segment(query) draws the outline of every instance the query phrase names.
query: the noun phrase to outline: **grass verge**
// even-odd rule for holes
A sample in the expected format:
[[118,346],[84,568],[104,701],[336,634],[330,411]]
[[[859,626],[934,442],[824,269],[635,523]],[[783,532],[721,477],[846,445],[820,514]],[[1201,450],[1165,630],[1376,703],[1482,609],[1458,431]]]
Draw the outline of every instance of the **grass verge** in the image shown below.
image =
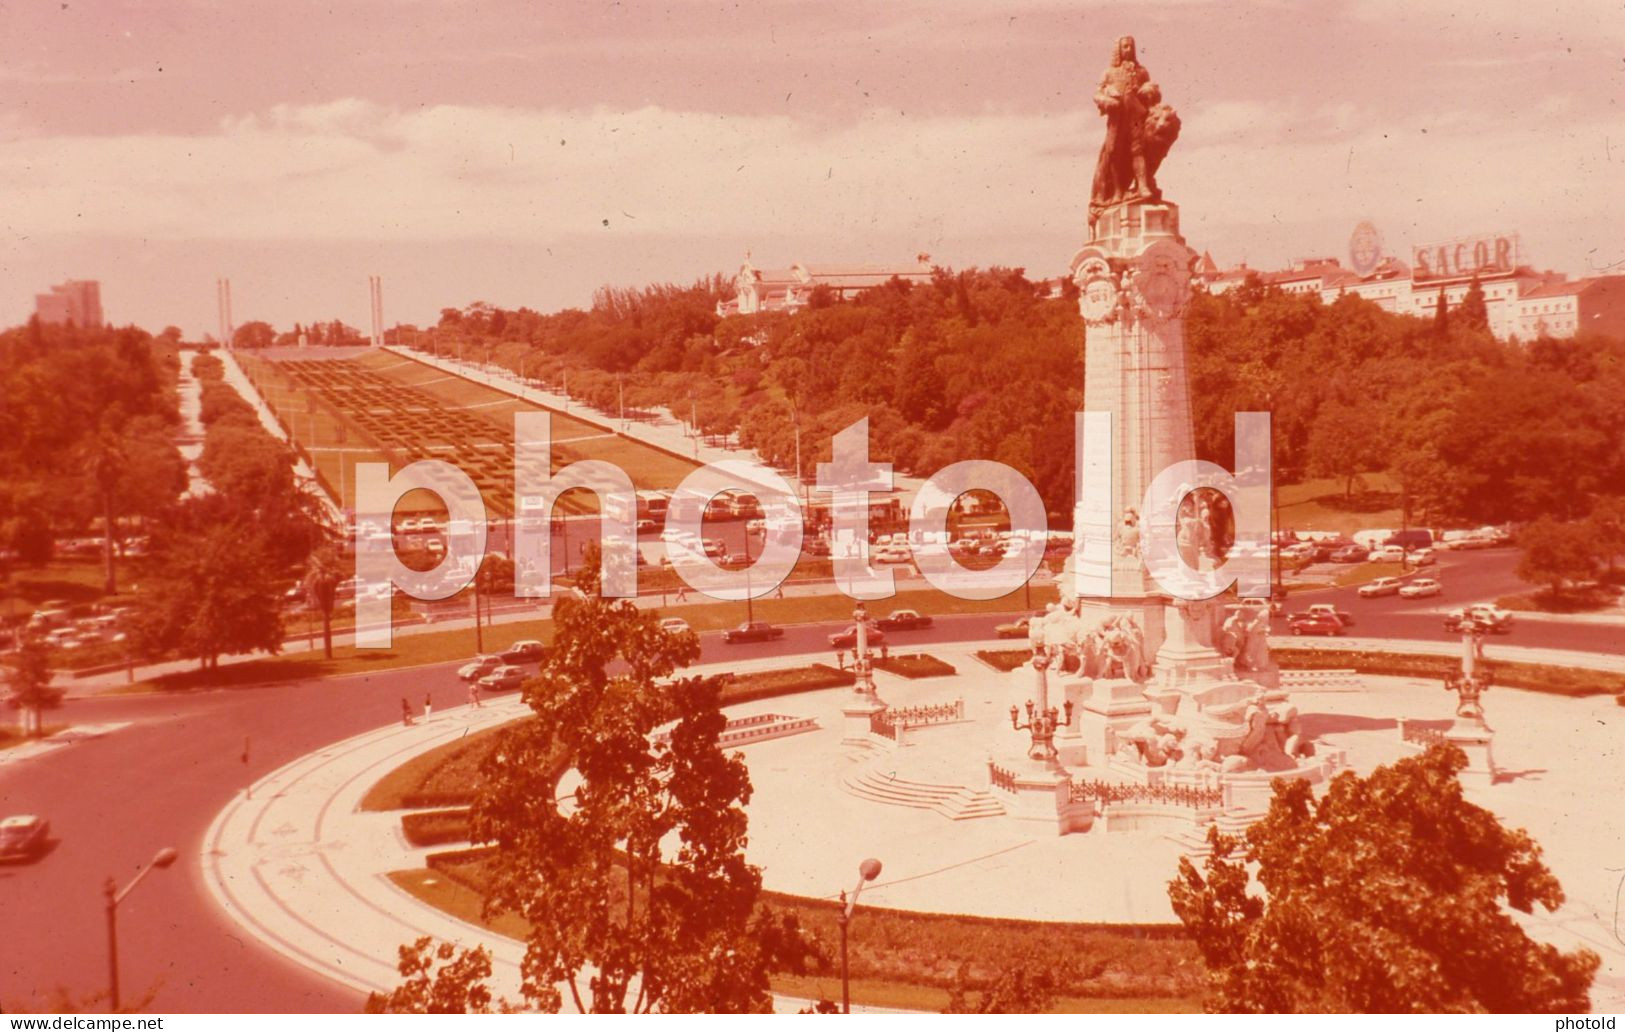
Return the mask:
[[[1458,669],[1458,660],[1449,656],[1409,655],[1361,650],[1293,648],[1277,650],[1274,654],[1281,669],[1353,669],[1361,673],[1441,680]],[[1484,660],[1479,668],[1488,674],[1492,686],[1508,687],[1572,697],[1625,693],[1625,676],[1608,672],[1516,662]]]
[[[1066,1012],[1199,1012],[1203,968],[1194,944],[1174,925],[1131,926],[1017,921],[892,910],[865,906],[849,928],[852,999],[858,1004],[930,1011],[946,1006],[948,989],[963,964],[972,980],[988,979],[1008,966],[1012,956],[1069,968],[1078,993],[1058,1000],[1054,1010]],[[427,904],[500,935],[522,941],[528,930],[524,922],[511,914],[484,921],[482,889],[491,852],[486,849],[431,855],[431,868],[393,872],[388,876],[396,885]],[[825,946],[826,966],[816,975],[773,977],[774,992],[812,999],[839,998],[837,902],[764,891],[763,902],[777,912],[793,914],[804,931]]]
[[956,674],[956,669],[948,663],[934,656],[922,654],[910,654],[908,655],[893,655],[874,662],[875,668],[907,678],[914,679]]

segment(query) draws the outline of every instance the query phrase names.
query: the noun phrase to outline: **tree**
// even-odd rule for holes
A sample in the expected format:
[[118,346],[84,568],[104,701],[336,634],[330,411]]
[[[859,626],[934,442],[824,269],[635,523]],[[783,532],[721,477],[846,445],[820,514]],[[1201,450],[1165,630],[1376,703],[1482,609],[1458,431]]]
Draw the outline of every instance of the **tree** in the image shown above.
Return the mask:
[[322,620],[325,657],[333,657],[331,626],[332,615],[335,607],[338,583],[343,579],[341,558],[332,547],[323,547],[312,553],[302,586],[308,607],[320,614]]
[[255,320],[244,324],[235,329],[232,336],[232,347],[239,349],[259,349],[269,347],[273,344],[276,335],[274,330],[267,322]]
[[1478,278],[1474,276],[1458,310],[1458,314],[1461,325],[1471,330],[1488,331],[1488,314],[1485,296]]
[[1560,598],[1569,583],[1590,579],[1596,573],[1597,549],[1591,531],[1585,523],[1561,522],[1543,517],[1520,530],[1518,538],[1521,553],[1516,571],[1517,577],[1528,582],[1545,584],[1554,598]]
[[1435,333],[1442,336],[1449,330],[1449,311],[1445,291],[1442,286],[1439,291],[1435,307],[1433,327]]
[[53,686],[49,663],[50,650],[37,634],[24,633],[5,675],[7,706],[22,711],[25,734],[36,737],[43,734],[43,711],[60,706],[65,690]]
[[[406,980],[387,994],[371,993],[363,1011],[370,1014],[491,1014],[492,995],[483,981],[491,976],[491,955],[484,947],[458,950],[448,941],[435,946],[431,937],[423,936],[409,946],[399,946],[398,972]],[[505,1001],[498,1005],[507,1010]]]
[[[1336,777],[1318,802],[1304,780],[1279,780],[1267,816],[1246,832],[1245,843],[1210,830],[1211,853],[1200,872],[1185,858],[1169,888],[1173,909],[1198,944],[1209,972],[1209,1012],[1585,1012],[1600,959],[1588,949],[1565,953],[1530,938],[1504,908],[1530,913],[1536,904],[1555,911],[1564,895],[1527,832],[1505,829],[1492,813],[1465,800],[1456,774],[1467,765],[1465,755],[1445,744],[1360,777],[1349,771]],[[1266,895],[1249,894],[1251,864]]]
[[137,645],[148,655],[171,653],[197,658],[205,669],[215,668],[219,655],[257,651],[279,652],[283,636],[281,593],[276,571],[284,568],[267,532],[254,516],[237,509],[230,500],[214,494],[178,505],[170,525],[155,538],[146,566],[134,629]]
[[[749,777],[740,755],[725,756],[717,743],[726,723],[718,707],[721,679],[673,676],[699,655],[696,636],[661,631],[653,614],[625,601],[600,598],[598,555],[591,549],[579,583],[585,597],[563,599],[554,607],[555,646],[523,697],[536,715],[507,730],[482,771],[484,781],[471,813],[472,838],[497,845],[486,915],[514,912],[530,923],[521,990],[531,1004],[546,1012],[558,1012],[566,994],[580,1012],[765,1012],[771,1005],[767,976],[772,967],[806,961],[793,926],[757,909],[761,872],[743,859]],[[650,733],[664,724],[670,734],[655,742]],[[556,804],[562,795],[573,803],[566,814]]]
[[1335,477],[1345,480],[1345,500],[1352,496],[1352,489],[1359,476],[1375,468],[1383,456],[1378,414],[1370,405],[1356,406],[1333,399],[1322,405],[1316,416],[1308,443],[1308,463],[1310,475]]
[[969,961],[961,963],[949,988],[949,1001],[943,1013],[1003,1014],[1008,1013],[1036,1014],[1050,1011],[1061,989],[1068,981],[1064,973],[1034,956],[1022,958],[1007,958],[993,977],[988,979],[976,979],[971,976]]
[[1618,556],[1625,551],[1625,496],[1610,495],[1597,499],[1586,522],[1587,529],[1592,538],[1596,551],[1605,559],[1610,574],[1614,573]]

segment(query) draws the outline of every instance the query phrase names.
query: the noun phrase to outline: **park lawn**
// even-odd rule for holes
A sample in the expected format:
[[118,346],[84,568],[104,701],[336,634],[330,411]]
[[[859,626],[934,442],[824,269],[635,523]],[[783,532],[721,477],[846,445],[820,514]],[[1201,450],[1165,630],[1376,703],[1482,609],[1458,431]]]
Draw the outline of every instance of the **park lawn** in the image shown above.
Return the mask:
[[[105,569],[100,554],[94,556],[54,558],[40,565],[16,565],[0,593],[0,614],[28,616],[43,602],[49,600],[64,600],[76,605],[94,603],[104,600]],[[115,569],[121,587],[128,591],[131,585],[127,582],[132,573],[134,560],[115,558]]]
[[[1110,995],[1061,997],[1053,1009],[1063,1013],[1200,1013],[1201,963],[1194,945],[1167,926],[1117,927],[1013,921],[908,912],[866,907],[852,925],[852,1001],[860,1005],[938,1012],[948,1003],[947,985],[962,958],[986,976],[999,967],[1008,956],[1034,953],[1060,955],[1075,948],[1101,969],[1114,990]],[[482,916],[483,896],[469,881],[470,864],[462,863],[453,871],[423,868],[390,872],[387,876],[397,887],[430,906],[520,943],[528,933],[528,924],[516,915],[503,914],[488,922]],[[765,892],[764,902],[781,912],[793,912],[802,928],[830,946],[838,941],[834,902]],[[840,981],[837,968],[829,975],[773,976],[769,982],[776,994],[839,1001]],[[1138,995],[1130,987],[1137,984],[1146,990]]]
[[1335,531],[1347,537],[1358,529],[1400,527],[1402,518],[1397,481],[1386,473],[1374,473],[1363,476],[1363,488],[1357,485],[1351,499],[1344,499],[1344,481],[1338,478],[1314,479],[1295,484],[1279,484],[1275,490],[1279,529],[1297,531]]
[[418,801],[411,798],[429,793],[442,793],[449,797],[469,797],[474,792],[478,767],[487,754],[496,734],[511,726],[513,721],[445,743],[418,755],[392,770],[369,789],[358,807],[363,811],[385,811],[409,808]]

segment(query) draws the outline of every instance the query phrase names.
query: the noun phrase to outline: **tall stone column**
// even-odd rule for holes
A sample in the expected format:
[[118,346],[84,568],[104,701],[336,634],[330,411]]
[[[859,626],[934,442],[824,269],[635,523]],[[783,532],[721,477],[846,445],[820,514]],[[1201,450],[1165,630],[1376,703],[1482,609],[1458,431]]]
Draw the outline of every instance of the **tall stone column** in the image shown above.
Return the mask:
[[[1078,568],[1093,598],[1084,598],[1085,618],[1093,621],[1113,615],[1131,615],[1145,632],[1145,654],[1155,657],[1155,681],[1164,687],[1182,687],[1223,675],[1224,663],[1213,645],[1210,609],[1173,606],[1146,572],[1144,543],[1149,538],[1147,518],[1165,518],[1141,511],[1146,490],[1157,475],[1174,464],[1196,458],[1184,333],[1192,267],[1198,257],[1179,234],[1178,206],[1162,200],[1129,202],[1104,209],[1095,225],[1093,238],[1074,256],[1070,265],[1086,325],[1085,418],[1109,429],[1109,435],[1086,432],[1079,460],[1079,503],[1074,517]],[[1173,527],[1157,528],[1171,541]]]

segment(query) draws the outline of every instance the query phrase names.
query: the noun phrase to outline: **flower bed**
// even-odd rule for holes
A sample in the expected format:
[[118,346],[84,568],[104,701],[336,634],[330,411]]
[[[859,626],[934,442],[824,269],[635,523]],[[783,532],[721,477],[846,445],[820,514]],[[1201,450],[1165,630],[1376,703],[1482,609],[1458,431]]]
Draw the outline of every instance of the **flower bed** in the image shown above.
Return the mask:
[[[1281,669],[1351,668],[1366,674],[1442,679],[1459,669],[1458,659],[1448,656],[1411,655],[1367,650],[1302,649],[1276,649],[1274,656]],[[1492,686],[1510,687],[1574,697],[1625,693],[1625,676],[1601,671],[1516,662],[1484,660],[1480,667],[1489,675]]]
[[981,650],[975,653],[976,657],[999,671],[1006,672],[1019,668],[1029,662],[1032,657],[1031,649],[1011,649],[1009,650]]
[[401,819],[403,834],[412,845],[421,847],[462,842],[468,842],[470,831],[470,811],[466,808],[447,809],[405,814]]
[[910,654],[908,655],[892,655],[884,659],[876,660],[873,665],[877,669],[912,679],[956,674],[956,668],[937,657],[923,654]]

